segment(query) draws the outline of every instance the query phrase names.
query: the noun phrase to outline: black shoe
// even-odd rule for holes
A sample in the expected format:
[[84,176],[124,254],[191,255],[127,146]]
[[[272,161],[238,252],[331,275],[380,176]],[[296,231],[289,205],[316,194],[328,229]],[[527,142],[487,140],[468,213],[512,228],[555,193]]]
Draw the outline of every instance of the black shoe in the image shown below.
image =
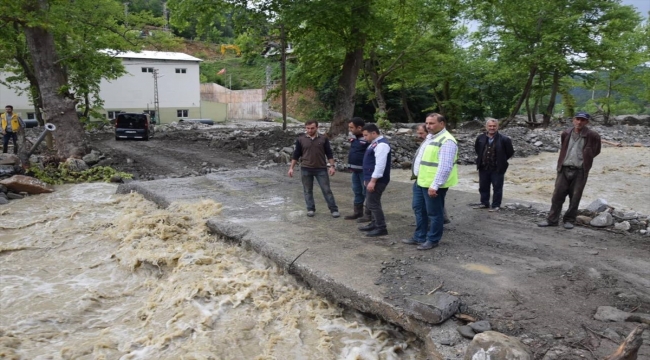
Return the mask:
[[387,229],[377,229],[379,228],[375,229],[366,233],[366,237],[376,237],[381,236],[388,235],[388,233]]
[[408,239],[402,239],[401,242],[405,244],[412,245],[418,245],[423,244],[423,242],[419,242],[413,239],[414,238],[410,238]]
[[489,205],[483,204],[479,204],[481,205],[475,206],[474,205],[473,209],[488,209],[490,208]]
[[363,231],[371,231],[376,229],[377,228],[375,224],[375,223],[370,222],[372,223],[366,224],[368,225],[358,227],[358,230]]
[[558,223],[551,223],[545,220],[546,221],[544,221],[537,223],[537,226],[540,227],[545,227],[558,226]]
[[417,250],[427,250],[432,249],[438,246],[439,244],[438,242],[434,243],[430,241],[426,241],[426,242],[422,244],[417,247]]

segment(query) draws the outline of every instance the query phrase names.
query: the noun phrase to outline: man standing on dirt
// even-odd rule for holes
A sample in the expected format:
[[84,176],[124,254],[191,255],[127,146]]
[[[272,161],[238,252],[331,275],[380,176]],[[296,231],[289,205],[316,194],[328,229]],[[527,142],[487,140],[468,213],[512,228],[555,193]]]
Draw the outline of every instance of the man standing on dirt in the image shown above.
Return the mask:
[[378,127],[374,124],[366,124],[363,129],[363,134],[366,141],[370,143],[364,155],[363,164],[364,185],[366,186],[366,206],[370,210],[372,221],[367,225],[359,227],[359,230],[367,232],[365,236],[370,237],[384,236],[388,234],[384,215],[381,203],[381,197],[387,186],[390,181],[391,161],[391,148],[387,139],[381,135]]
[[456,140],[446,129],[446,120],[443,115],[435,113],[429,113],[426,119],[427,128],[432,137],[423,149],[422,157],[418,162],[417,179],[413,193],[413,207],[416,217],[416,229],[412,238],[402,241],[407,244],[418,245],[417,250],[428,250],[438,246],[443,234],[445,198],[448,188],[458,183],[458,171],[456,163],[458,149]]
[[[330,183],[328,175],[334,176],[335,172],[335,163],[330,143],[328,138],[318,133],[318,122],[314,120],[310,120],[305,123],[305,133],[300,135],[295,142],[295,148],[288,173],[288,177],[293,177],[294,172],[294,168],[297,162],[301,159],[301,178],[303,186],[304,195],[307,207],[307,216],[312,218],[315,214],[315,203],[313,195],[313,186],[315,177],[326,201],[332,217],[338,218],[340,214],[330,187]],[[327,164],[329,161],[329,169]]]
[[541,227],[558,226],[560,214],[566,197],[570,199],[569,207],[563,217],[564,229],[573,229],[582,194],[594,159],[601,152],[601,139],[599,134],[587,127],[591,116],[583,111],[575,115],[572,121],[574,127],[564,131],[561,135],[561,147],[557,165],[557,175],[551,208],[546,220],[537,224]]
[[[498,121],[495,119],[490,119],[486,121],[486,132],[478,136],[475,142],[475,150],[477,157],[476,163],[479,174],[479,181],[480,205],[474,209],[488,209],[492,212],[500,210],[503,194],[503,189],[505,173],[508,167],[508,160],[514,155],[514,151],[511,139],[505,135],[498,132]],[[491,207],[490,206],[490,189],[491,185],[493,189],[493,195]]]
[[[416,140],[421,143],[420,147],[419,147],[414,156],[412,168],[412,173],[411,180],[417,180],[417,176],[415,172],[419,165],[419,160],[421,160],[422,153],[423,149],[422,143],[424,143],[426,139],[434,136],[428,133],[426,123],[421,123],[416,126]],[[444,216],[444,224],[448,224],[452,222],[449,217],[445,207],[443,210]],[[410,240],[401,240],[404,242],[408,242]],[[416,167],[416,160],[418,160],[418,163]],[[415,182],[413,187],[415,187],[417,182]]]
[[3,137],[3,153],[7,153],[9,140],[12,139],[13,141],[13,146],[14,154],[18,154],[17,134],[20,130],[25,128],[25,125],[21,117],[14,113],[13,112],[13,106],[8,104],[5,108],[5,113],[0,115],[0,124],[1,130]]
[[[363,217],[364,211],[364,204],[366,193],[363,178],[363,160],[365,152],[369,144],[363,137],[363,129],[365,122],[361,117],[353,117],[348,123],[349,131],[351,135],[350,140],[350,147],[348,157],[348,161],[351,177],[352,190],[354,195],[354,213],[343,218],[347,220],[354,220]],[[369,215],[369,211],[366,209]]]

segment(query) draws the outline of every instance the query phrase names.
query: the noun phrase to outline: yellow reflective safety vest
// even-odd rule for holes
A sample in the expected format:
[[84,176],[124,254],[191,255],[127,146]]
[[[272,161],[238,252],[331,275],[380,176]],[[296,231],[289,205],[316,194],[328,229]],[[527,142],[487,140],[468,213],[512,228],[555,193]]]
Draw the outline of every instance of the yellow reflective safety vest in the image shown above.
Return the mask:
[[[19,130],[20,126],[20,125],[17,114],[13,113],[11,117],[11,128],[13,132],[17,132]],[[7,126],[7,122],[6,113],[4,113],[0,115],[1,121],[1,128],[4,132]]]
[[[457,140],[447,131],[444,133],[437,137],[429,144],[425,150],[420,163],[417,181],[418,186],[426,188],[430,187],[434,180],[438,171],[439,157],[440,148],[446,141],[450,140],[457,144]],[[457,165],[458,151],[454,158],[454,164],[450,174],[446,182],[440,187],[443,188],[447,188],[454,186],[458,183],[458,170]]]

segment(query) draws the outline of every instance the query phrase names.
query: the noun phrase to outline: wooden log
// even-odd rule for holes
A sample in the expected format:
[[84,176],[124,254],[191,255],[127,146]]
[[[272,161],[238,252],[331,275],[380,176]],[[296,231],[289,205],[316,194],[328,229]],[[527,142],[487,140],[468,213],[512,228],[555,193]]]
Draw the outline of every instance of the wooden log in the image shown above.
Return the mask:
[[638,326],[632,331],[618,348],[615,352],[603,359],[604,360],[637,360],[638,351],[641,346],[643,342],[642,335],[644,331],[648,326],[644,324]]

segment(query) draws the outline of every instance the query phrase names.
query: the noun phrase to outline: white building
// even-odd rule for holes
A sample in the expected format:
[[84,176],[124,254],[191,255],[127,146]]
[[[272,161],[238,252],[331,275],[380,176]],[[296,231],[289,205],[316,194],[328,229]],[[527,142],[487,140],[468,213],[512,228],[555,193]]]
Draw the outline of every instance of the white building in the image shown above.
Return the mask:
[[[149,51],[116,53],[116,57],[121,58],[127,74],[113,81],[102,80],[100,87],[100,96],[104,101],[104,113],[108,119],[113,119],[118,112],[149,112],[161,123],[170,123],[181,118],[211,118],[218,120],[225,117],[226,105],[220,106],[208,106],[209,110],[201,111],[201,93],[199,65],[202,60],[183,53]],[[0,106],[13,105],[16,112],[26,119],[33,118],[34,114],[33,106],[26,93],[19,94],[14,90],[0,84]],[[158,75],[157,83],[159,102],[160,114],[155,114],[154,93],[154,69]],[[0,73],[5,79],[7,74]],[[28,88],[26,84],[20,87]]]

